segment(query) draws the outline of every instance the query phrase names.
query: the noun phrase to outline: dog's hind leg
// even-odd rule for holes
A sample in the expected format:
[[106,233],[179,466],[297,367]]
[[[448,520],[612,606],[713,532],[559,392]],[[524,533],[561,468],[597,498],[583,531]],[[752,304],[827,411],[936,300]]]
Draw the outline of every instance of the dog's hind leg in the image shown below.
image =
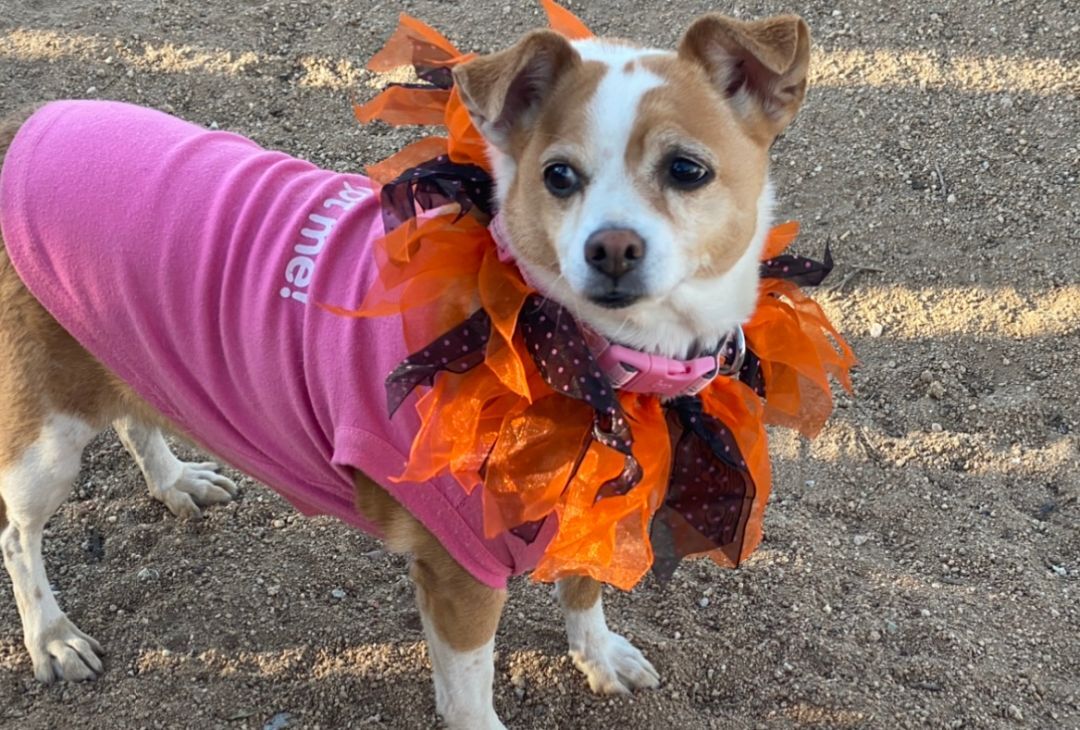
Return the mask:
[[574,577],[558,580],[556,592],[564,614],[571,658],[576,666],[586,677],[593,692],[600,694],[622,694],[638,688],[655,688],[659,683],[659,674],[642,653],[625,638],[608,628],[602,606],[600,583],[588,577]]
[[115,420],[113,425],[121,441],[140,467],[152,497],[165,504],[175,516],[185,518],[197,518],[201,516],[200,507],[229,502],[236,496],[238,490],[234,482],[217,471],[218,465],[212,462],[187,463],[174,455],[159,428],[147,425],[133,416],[128,416]]
[[36,438],[25,447],[17,457],[0,466],[0,495],[5,505],[7,524],[0,533],[0,548],[12,585],[23,626],[25,644],[31,657],[36,679],[47,683],[57,679],[78,680],[92,679],[102,672],[101,646],[75,626],[60,609],[47,579],[42,552],[43,529],[48,519],[68,496],[79,470],[82,450],[99,430],[77,417],[54,413],[42,418]]

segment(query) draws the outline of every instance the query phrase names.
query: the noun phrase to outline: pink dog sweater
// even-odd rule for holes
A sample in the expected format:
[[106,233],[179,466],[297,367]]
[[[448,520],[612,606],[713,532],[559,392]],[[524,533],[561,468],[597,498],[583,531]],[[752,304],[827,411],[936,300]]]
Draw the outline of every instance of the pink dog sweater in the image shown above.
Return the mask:
[[330,172],[230,133],[206,130],[156,111],[114,102],[66,101],[43,106],[19,130],[0,173],[0,226],[12,263],[32,293],[81,344],[199,444],[278,491],[305,514],[331,514],[368,532],[378,532],[354,508],[352,472],[357,469],[384,487],[433,533],[463,567],[484,584],[502,588],[507,577],[533,568],[556,528],[552,519],[530,545],[510,533],[492,541],[484,538],[479,488],[469,497],[450,476],[422,484],[390,481],[403,470],[418,421],[411,405],[387,418],[383,378],[407,355],[397,318],[362,320],[333,315],[316,304],[358,306],[377,273],[371,247],[383,234],[377,191],[366,177]]

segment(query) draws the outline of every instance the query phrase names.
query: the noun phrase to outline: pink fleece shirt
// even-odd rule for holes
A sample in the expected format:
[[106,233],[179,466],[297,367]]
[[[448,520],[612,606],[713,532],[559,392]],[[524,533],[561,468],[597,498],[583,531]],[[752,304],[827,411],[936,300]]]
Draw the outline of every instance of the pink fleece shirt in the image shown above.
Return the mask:
[[0,226],[12,263],[33,294],[80,343],[199,444],[278,491],[305,514],[330,514],[371,533],[377,530],[354,509],[352,471],[360,470],[386,489],[439,538],[457,560],[482,583],[501,588],[507,577],[533,568],[556,527],[551,519],[531,546],[512,535],[484,540],[479,488],[469,497],[450,476],[424,484],[391,482],[402,471],[418,421],[411,402],[387,419],[383,379],[406,354],[398,319],[357,320],[328,313],[317,302],[352,307],[360,303],[377,273],[371,249],[383,232],[376,191],[366,177],[329,172],[231,133],[210,131],[156,111],[114,102],[66,101],[43,106],[18,132],[0,174]]

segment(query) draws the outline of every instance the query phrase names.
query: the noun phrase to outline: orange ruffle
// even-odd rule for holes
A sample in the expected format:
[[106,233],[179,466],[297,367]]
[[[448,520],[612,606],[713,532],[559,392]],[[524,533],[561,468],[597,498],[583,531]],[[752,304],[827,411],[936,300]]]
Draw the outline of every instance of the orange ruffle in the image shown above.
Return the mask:
[[[482,486],[486,532],[491,536],[555,513],[560,526],[532,575],[546,582],[571,575],[587,575],[627,590],[636,584],[654,562],[648,530],[665,498],[672,455],[669,430],[659,398],[623,392],[618,395],[634,436],[633,452],[643,471],[642,481],[625,495],[596,499],[598,489],[624,469],[624,455],[593,441],[582,455],[592,423],[592,408],[553,392],[542,378],[517,329],[518,314],[531,291],[515,267],[500,261],[488,229],[474,217],[445,214],[407,223],[385,237],[377,252],[380,276],[358,310],[338,313],[365,317],[401,314],[410,352],[421,348],[483,306],[493,322],[484,363],[461,375],[441,375],[415,403],[421,422],[401,481],[424,482],[441,473],[451,473],[466,491]],[[757,309],[745,329],[749,345],[760,359],[768,394],[765,403],[741,381],[720,377],[700,394],[705,411],[731,428],[756,488],[742,541],[731,549],[708,553],[718,563],[732,568],[760,544],[762,518],[771,483],[765,422],[791,426],[812,437],[820,429],[832,406],[828,375],[850,388],[848,371],[855,361],[849,348],[814,302],[792,283],[768,278],[763,281]],[[447,152],[453,161],[489,168],[484,141],[473,125],[457,91],[392,89],[357,109],[357,118],[399,124],[443,124],[449,136],[425,138],[368,170],[376,180],[387,181],[422,161]],[[403,64],[454,66],[467,58],[434,29],[404,15],[400,27],[369,67],[382,72]],[[574,39],[591,36],[584,23],[550,0],[541,0],[552,28]],[[798,235],[797,223],[774,227],[766,242],[763,260],[778,256]]]
[[540,0],[551,28],[572,40],[579,40],[593,37],[593,34],[584,23],[571,12],[551,0]]
[[[764,278],[761,284],[758,306],[744,329],[749,348],[759,357],[767,391],[764,415],[766,423],[797,429],[810,439],[818,434],[831,413],[833,402],[828,376],[833,376],[846,390],[851,391],[849,371],[856,363],[853,352],[831,323],[821,308],[793,282],[775,278]],[[763,260],[771,259],[783,252],[798,235],[798,223],[790,222],[773,228],[766,242]]]

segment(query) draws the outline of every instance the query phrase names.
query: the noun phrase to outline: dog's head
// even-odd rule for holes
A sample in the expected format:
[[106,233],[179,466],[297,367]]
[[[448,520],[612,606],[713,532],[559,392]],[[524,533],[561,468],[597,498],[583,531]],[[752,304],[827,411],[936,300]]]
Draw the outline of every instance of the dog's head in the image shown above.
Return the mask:
[[802,19],[787,15],[748,23],[713,14],[695,20],[674,52],[643,48],[616,40],[571,41],[551,31],[532,32],[508,50],[476,59],[455,69],[455,81],[475,124],[489,143],[502,214],[518,264],[536,286],[608,338],[636,348],[671,356],[685,356],[694,348],[709,347],[751,314],[757,296],[758,258],[769,221],[771,193],[768,177],[769,146],[795,115],[805,94],[810,42],[808,28]]

